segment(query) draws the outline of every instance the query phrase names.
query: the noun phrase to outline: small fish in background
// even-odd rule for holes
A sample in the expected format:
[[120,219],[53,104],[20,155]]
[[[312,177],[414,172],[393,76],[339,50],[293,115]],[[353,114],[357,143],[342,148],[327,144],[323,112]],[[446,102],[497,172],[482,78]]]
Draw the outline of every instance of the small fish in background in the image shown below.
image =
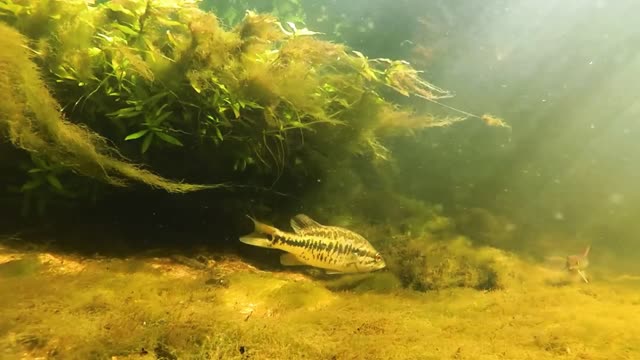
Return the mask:
[[589,283],[584,270],[588,267],[589,263],[588,256],[590,250],[590,246],[587,246],[583,253],[578,255],[571,255],[567,256],[566,261],[566,269],[570,272],[577,272],[585,282],[585,283]]
[[240,238],[241,242],[251,245],[261,247],[279,249],[287,252],[280,257],[281,264],[287,266],[296,266],[305,265],[327,270],[327,274],[348,273],[361,273],[375,271],[386,267],[385,262],[379,252],[362,236],[349,230],[338,227],[321,225],[306,215],[300,214],[293,217],[290,223],[295,233],[285,232],[251,218],[255,227],[255,232]]

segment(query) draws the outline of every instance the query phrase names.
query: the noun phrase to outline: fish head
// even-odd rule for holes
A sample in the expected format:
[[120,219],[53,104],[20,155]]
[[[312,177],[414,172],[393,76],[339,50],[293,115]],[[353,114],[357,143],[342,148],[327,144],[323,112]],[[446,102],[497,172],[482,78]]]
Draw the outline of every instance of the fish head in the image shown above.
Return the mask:
[[382,256],[379,252],[373,252],[372,255],[361,258],[357,267],[360,272],[369,272],[378,270],[382,269],[386,267],[386,263]]
[[567,257],[566,262],[566,268],[571,271],[580,270],[584,270],[589,264],[588,258],[584,256],[580,255],[571,255]]

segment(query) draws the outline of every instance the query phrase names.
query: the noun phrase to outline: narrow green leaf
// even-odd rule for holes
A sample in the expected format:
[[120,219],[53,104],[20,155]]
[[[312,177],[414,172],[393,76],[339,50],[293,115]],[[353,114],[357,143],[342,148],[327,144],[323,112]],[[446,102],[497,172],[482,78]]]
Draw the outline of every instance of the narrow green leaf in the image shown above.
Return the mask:
[[149,132],[146,136],[142,144],[141,149],[141,153],[146,153],[146,152],[150,146],[153,139],[154,132]]
[[237,159],[234,165],[234,171],[244,171],[246,168],[247,164],[245,159]]
[[247,106],[256,109],[263,109],[264,107],[255,102],[250,101],[249,102],[245,102],[241,103],[245,106]]
[[139,35],[138,34],[138,32],[131,28],[127,26],[122,25],[115,23],[110,24],[115,28],[119,30],[128,35],[135,36]]
[[[150,107],[155,107],[155,106],[161,99],[170,95],[172,94],[168,91],[164,91],[156,93],[154,95],[150,96],[144,100],[145,105],[146,104]],[[160,109],[164,109],[168,104],[164,104]]]
[[139,131],[128,135],[128,136],[125,137],[124,141],[132,140],[140,138],[145,135],[149,132],[149,129],[146,129]]
[[166,102],[165,104],[163,104],[160,108],[156,110],[156,116],[159,116],[168,105]]
[[135,16],[135,14],[131,11],[125,8],[122,4],[110,2],[106,2],[105,5],[108,9],[118,12],[121,12],[130,16]]
[[159,125],[167,119],[173,113],[171,111],[163,113],[156,118],[153,122],[154,124]]
[[182,27],[185,25],[181,22],[172,20],[158,16],[154,19],[165,26],[172,27]]
[[47,163],[41,158],[37,156],[33,155],[31,155],[31,159],[34,164],[38,167],[42,169],[47,169],[48,167]]
[[349,108],[350,106],[350,105],[347,100],[342,98],[339,98],[335,100],[336,102],[346,108]]
[[183,144],[176,138],[166,133],[160,132],[156,132],[155,134],[162,140],[168,143],[178,146],[183,146]]
[[238,119],[240,116],[240,105],[237,103],[232,103],[231,105],[234,113],[235,118]]
[[58,178],[54,175],[52,174],[48,174],[46,177],[46,178],[50,185],[54,187],[55,189],[60,191],[64,191],[64,189],[61,183]]
[[37,178],[39,179],[34,179],[27,182],[21,186],[20,191],[22,192],[26,192],[40,187],[43,183],[44,182],[42,178]]
[[130,118],[135,117],[143,113],[144,112],[140,110],[135,107],[129,107],[127,108],[123,108],[111,113],[106,114],[109,116],[113,116],[117,118]]

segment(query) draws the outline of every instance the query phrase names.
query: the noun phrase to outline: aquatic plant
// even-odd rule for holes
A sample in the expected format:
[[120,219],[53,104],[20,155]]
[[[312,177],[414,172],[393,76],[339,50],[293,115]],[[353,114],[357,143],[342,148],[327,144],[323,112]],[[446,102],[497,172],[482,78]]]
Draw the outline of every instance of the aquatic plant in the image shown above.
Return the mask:
[[70,190],[65,188],[60,180],[60,176],[69,171],[65,166],[58,164],[51,164],[32,153],[30,159],[33,165],[26,170],[28,178],[17,190],[23,194],[22,208],[21,212],[23,216],[30,214],[35,206],[37,214],[44,215],[47,206],[51,200],[57,196],[68,197],[72,197],[74,193]]
[[105,139],[83,127],[66,121],[58,109],[58,105],[48,92],[26,47],[27,41],[12,28],[0,23],[0,46],[4,49],[0,57],[0,92],[5,95],[0,102],[0,119],[3,132],[15,146],[46,158],[56,163],[62,164],[82,174],[104,180],[114,185],[124,185],[127,178],[139,181],[171,191],[180,192],[196,190],[207,186],[184,184],[173,182],[117,158],[114,150],[108,147]]
[[400,237],[389,248],[389,268],[397,275],[404,286],[419,291],[439,290],[450,288],[464,287],[485,290],[507,289],[519,286],[523,281],[522,273],[526,271],[519,260],[513,256],[495,248],[485,247],[474,248],[468,238],[461,237],[451,238],[444,240],[435,241],[427,236],[418,237]]
[[[172,192],[183,192],[222,186],[218,185],[194,185],[171,181],[126,160],[124,156],[153,169],[160,169],[175,178],[196,177],[200,182],[222,184],[245,182],[269,187],[286,173],[289,178],[313,176],[349,163],[336,164],[336,160],[363,156],[373,163],[389,161],[393,155],[384,143],[389,137],[410,134],[421,129],[450,125],[476,115],[456,111],[462,116],[439,118],[394,101],[399,97],[412,97],[438,103],[452,94],[428,82],[409,63],[400,60],[372,59],[343,45],[321,40],[318,34],[292,22],[282,23],[274,16],[250,11],[232,28],[225,28],[214,14],[199,9],[197,0],[122,0],[90,5],[83,1],[36,2],[18,1],[0,3],[0,19],[29,38],[25,38],[3,25],[5,51],[3,61],[9,86],[24,88],[24,92],[0,88],[10,95],[3,111],[9,125],[7,135],[16,147],[38,154],[77,173],[120,186],[137,181]],[[187,160],[171,164],[164,160],[168,157]],[[487,117],[486,123],[499,126],[503,123]]]

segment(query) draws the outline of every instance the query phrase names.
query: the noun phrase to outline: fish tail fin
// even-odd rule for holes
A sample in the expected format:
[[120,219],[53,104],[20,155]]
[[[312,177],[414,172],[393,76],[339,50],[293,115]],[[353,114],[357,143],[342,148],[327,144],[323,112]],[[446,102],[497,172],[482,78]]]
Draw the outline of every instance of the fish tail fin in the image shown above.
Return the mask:
[[247,244],[260,247],[273,247],[273,236],[278,230],[277,228],[264,224],[249,216],[246,216],[251,219],[254,225],[254,231],[247,235],[240,237],[240,241]]

